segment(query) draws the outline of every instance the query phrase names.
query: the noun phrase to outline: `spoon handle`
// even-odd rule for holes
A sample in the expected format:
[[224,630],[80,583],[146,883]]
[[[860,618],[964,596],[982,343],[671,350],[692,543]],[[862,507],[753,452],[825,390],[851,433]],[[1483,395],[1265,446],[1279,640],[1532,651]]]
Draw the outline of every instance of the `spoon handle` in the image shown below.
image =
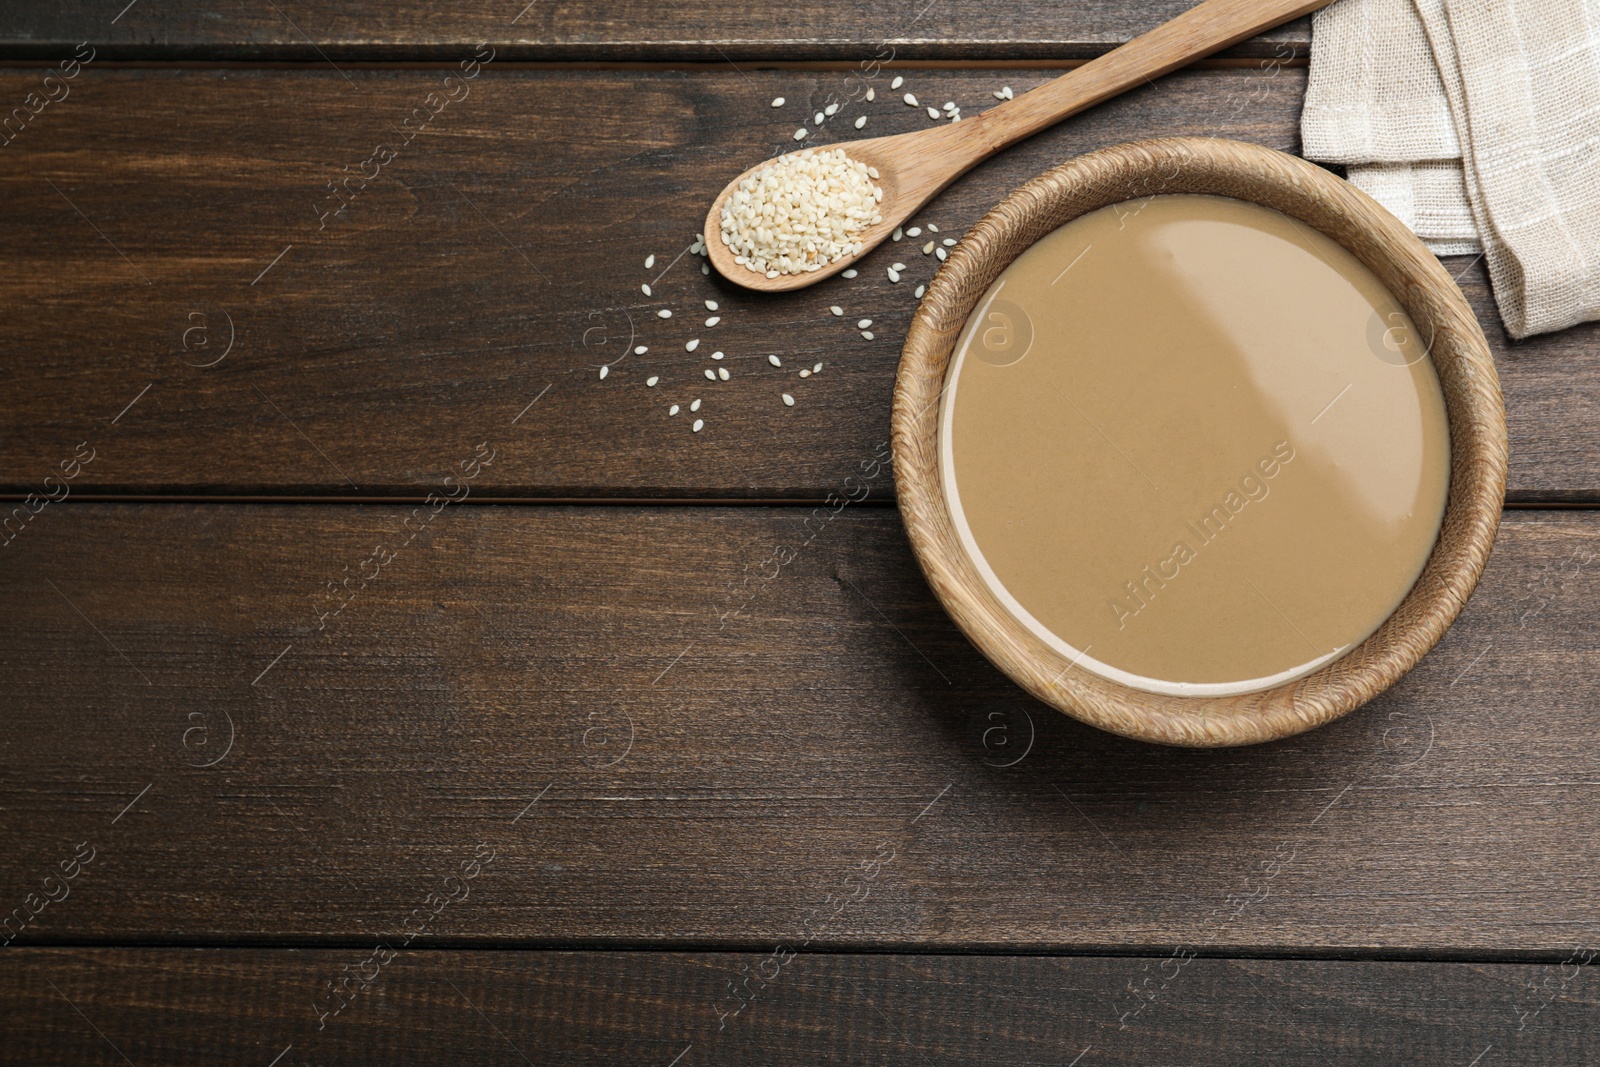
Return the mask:
[[1048,83],[978,116],[991,154],[1091,106],[1230,45],[1328,5],[1332,0],[1206,0],[1171,20]]

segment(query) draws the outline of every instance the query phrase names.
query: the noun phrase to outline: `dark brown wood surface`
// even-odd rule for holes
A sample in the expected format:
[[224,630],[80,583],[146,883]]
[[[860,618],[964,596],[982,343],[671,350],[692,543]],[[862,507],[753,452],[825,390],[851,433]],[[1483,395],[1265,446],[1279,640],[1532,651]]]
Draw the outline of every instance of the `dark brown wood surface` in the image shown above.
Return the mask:
[[[1095,56],[1193,6],[1191,0],[1150,0],[1113,4],[1082,0],[1046,5],[1010,0],[979,4],[926,0],[867,3],[856,0],[812,0],[797,4],[743,4],[722,0],[506,0],[502,3],[358,3],[351,0],[248,2],[62,0],[51,4],[9,4],[0,10],[0,56],[53,59],[87,40],[110,56],[151,60],[284,60],[310,62],[450,59],[454,50],[487,41],[511,59],[547,61],[621,61],[786,62],[822,60],[852,64],[874,60],[987,60],[1074,59]],[[1303,19],[1231,50],[1238,56],[1302,55],[1309,42],[1309,20]]]
[[[487,69],[407,146],[396,125],[443,82],[443,72],[194,71],[101,71],[89,66],[64,101],[47,106],[0,154],[0,231],[12,235],[0,264],[0,311],[6,316],[8,372],[0,382],[1,490],[28,494],[86,439],[98,456],[71,486],[72,493],[420,497],[439,483],[451,456],[496,433],[538,397],[538,434],[474,487],[486,496],[823,499],[884,436],[900,337],[935,263],[907,239],[868,258],[859,278],[763,299],[701,275],[687,249],[713,192],[751,160],[787,146],[799,117],[851,86],[844,72],[539,72]],[[1293,151],[1305,70],[1272,68],[1182,72],[1081,115],[983,166],[948,190],[923,217],[955,237],[1015,185],[1064,158],[1120,141],[1169,134],[1219,133]],[[1512,346],[1498,324],[1480,263],[1452,261],[1493,343],[1508,399],[1512,501],[1600,500],[1600,326],[1583,326]],[[983,107],[1002,83],[1024,90],[1047,73],[915,71],[910,86],[930,98]],[[857,112],[871,115],[864,135],[924,127],[926,117],[892,98],[881,75],[875,103],[847,105],[823,140],[849,135]],[[336,216],[328,182],[358,172],[377,144],[393,142],[400,154]],[[706,429],[697,436],[666,407],[704,397]],[[23,97],[40,75],[16,71],[0,76],[0,97]],[[710,351],[726,351],[731,382],[705,382]],[[890,285],[882,268],[897,260],[912,264],[906,282]],[[706,329],[704,300],[717,299],[722,322]],[[854,328],[861,316],[874,320],[872,342]],[[796,373],[820,361],[824,372],[805,382]]]
[[[1600,1016],[1600,980],[1576,958],[1540,965],[1157,958],[797,955],[780,964],[768,954],[409,951],[364,969],[372,944],[337,951],[13,949],[0,972],[0,996],[13,1023],[0,1047],[0,1063],[162,1064],[485,1064],[812,1065],[817,1064],[1080,1065],[1176,1063],[1233,1067],[1243,1063],[1508,1065],[1588,1062]],[[345,1011],[322,1021],[314,1004],[330,982],[365,973]]]
[[[0,685],[9,709],[0,784],[0,837],[9,843],[0,898],[16,906],[82,841],[99,853],[67,900],[43,908],[17,943],[319,943],[389,937],[482,842],[499,856],[473,887],[471,907],[446,912],[428,935],[458,945],[643,944],[747,948],[783,938],[830,946],[1149,951],[1184,941],[1216,951],[1545,954],[1596,941],[1600,908],[1586,874],[1598,843],[1595,601],[1600,519],[1583,511],[1511,512],[1481,587],[1442,645],[1388,694],[1341,722],[1279,744],[1224,751],[1174,750],[1117,740],[1023,699],[953,628],[919,577],[893,509],[588,507],[446,505],[429,521],[392,506],[52,504],[0,554]],[[506,456],[541,431],[495,440]]]

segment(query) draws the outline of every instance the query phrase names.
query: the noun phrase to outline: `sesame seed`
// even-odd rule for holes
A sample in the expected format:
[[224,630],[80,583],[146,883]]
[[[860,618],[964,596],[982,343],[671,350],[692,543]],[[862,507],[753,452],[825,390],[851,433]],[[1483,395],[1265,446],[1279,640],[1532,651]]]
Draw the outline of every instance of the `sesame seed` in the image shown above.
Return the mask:
[[654,254],[649,254],[644,261],[644,266],[646,270],[653,268],[655,262],[655,258]]
[[659,376],[650,376],[646,381],[647,387],[653,387],[657,385],[659,381]]
[[935,250],[937,258],[941,261],[946,260],[948,255],[947,250],[941,247]]
[[705,322],[705,327],[715,327],[721,320],[720,316],[713,315],[707,318]]
[[1011,87],[1007,86],[1003,88],[1006,95],[1006,99],[1009,100],[1014,98],[1014,92]]
[[941,243],[947,247],[954,247],[957,243],[956,239],[946,238]]
[[648,350],[647,346],[640,345],[635,347],[634,354],[645,354]]
[[864,128],[867,122],[867,116],[863,115],[857,118],[854,122],[854,128],[858,130]]
[[705,308],[710,311],[717,311],[719,306],[715,300],[711,300],[707,299],[704,303]]
[[686,351],[691,352],[695,351],[699,344],[699,338],[693,338],[685,344]]
[[911,227],[906,231],[908,235],[914,238],[920,236],[922,232],[920,227]]
[[649,284],[641,284],[641,290],[645,296],[649,296],[653,295]]
[[681,410],[679,404],[672,404],[669,408],[668,412],[669,416],[674,416]]
[[728,381],[730,378],[730,373],[726,367],[719,367],[716,372],[721,381]]
[[783,402],[786,406],[793,407],[795,403],[793,396],[787,393],[783,393],[782,398]]
[[903,100],[906,105],[913,107],[920,106],[914,94],[908,92],[904,95]]
[[702,402],[700,398],[697,398],[691,402],[690,409],[691,412],[697,412],[700,408]]
[[891,241],[901,241],[903,234],[903,230],[897,227],[893,232],[891,236]]
[[709,380],[716,381],[716,376],[713,370],[708,368],[703,371],[705,377]]
[[865,340],[870,341],[874,339],[874,335],[872,331],[868,330],[862,330],[861,335]]
[[890,267],[887,271],[888,280],[892,283],[898,283],[900,280],[900,273]]
[[919,285],[914,292],[914,297],[918,299],[922,298],[926,291],[926,285]]
[[823,367],[823,363],[819,362],[813,366],[812,371],[814,373],[820,373]]
[[711,358],[715,360],[720,360],[724,358],[724,353],[720,350],[712,353]]
[[773,279],[779,276],[779,272],[775,269],[771,269],[767,271],[765,276],[769,279]]
[[868,102],[871,102],[875,100],[875,89],[869,87],[866,92],[864,99]]
[[831,117],[839,111],[840,105],[837,103],[831,103],[824,110],[824,114]]
[[668,309],[662,309],[657,312],[659,318],[668,319],[672,317],[672,312]]
[[599,373],[599,379],[603,380],[608,376],[609,370],[609,366],[601,366]]
[[792,138],[797,141],[805,139],[808,135],[809,132],[806,128],[802,127],[795,130]]
[[933,107],[927,107],[926,110],[929,118],[936,120],[940,118],[940,114],[939,110]]
[[907,268],[904,263],[897,262],[892,265],[892,269],[898,272],[901,271],[905,271]]
[[811,375],[811,371],[803,369],[799,373],[799,377],[804,378],[809,378]]
[[705,263],[701,263],[701,270],[703,275],[708,275],[711,273],[709,265]]
[[835,305],[829,309],[834,316],[842,316],[844,313],[842,307]]
[[692,426],[692,432],[699,433],[704,425],[704,419],[696,419]]
[[842,272],[842,277],[848,279],[852,279],[858,276],[858,271],[853,267]]
[[819,126],[823,123],[825,117],[823,112],[820,111],[815,113],[813,120],[813,124]]
[[785,97],[779,96],[772,100],[770,107],[777,108],[783,106],[785,102]]
[[775,354],[769,354],[768,360],[771,365],[775,367],[781,367],[782,363],[780,357]]
[[868,329],[872,324],[872,320],[869,318],[860,319],[857,324],[858,329]]
[[904,78],[901,76],[896,76],[892,81],[890,86],[891,90],[898,90],[904,83]]
[[929,223],[927,229],[932,233],[939,233],[939,228],[935,224]]
[[923,246],[922,251],[923,255],[928,255],[932,253],[935,247],[935,242],[930,240]]
[[1001,100],[1005,100],[1005,94],[1003,89],[994,91],[992,95],[997,99]]

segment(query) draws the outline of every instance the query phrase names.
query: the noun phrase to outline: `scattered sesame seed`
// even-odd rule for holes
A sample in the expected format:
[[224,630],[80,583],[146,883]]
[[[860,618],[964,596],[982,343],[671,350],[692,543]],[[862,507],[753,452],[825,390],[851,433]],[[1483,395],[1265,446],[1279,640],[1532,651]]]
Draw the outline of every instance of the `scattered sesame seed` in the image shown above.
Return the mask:
[[926,285],[919,285],[914,292],[914,297],[918,299],[922,298],[926,291]]
[[874,339],[874,335],[872,331],[868,330],[862,330],[861,335],[865,340],[870,341]]
[[900,280],[900,273],[890,267],[887,271],[888,280],[892,283],[898,283]]
[[650,254],[645,258],[644,266],[646,270],[653,268],[655,262],[655,258],[654,254]]
[[892,81],[890,86],[891,90],[898,90],[904,83],[904,78],[901,76],[896,76]]
[[668,412],[669,416],[674,416],[681,410],[679,404],[672,404],[669,408]]
[[711,273],[709,265],[705,263],[701,263],[701,270],[703,275],[708,275]]
[[667,319],[672,317],[672,312],[668,309],[662,309],[657,312],[659,318]]
[[786,406],[793,407],[795,403],[793,396],[787,393],[783,393],[782,398],[783,402]]
[[705,327],[715,327],[721,320],[720,316],[713,315],[707,318],[705,322]]
[[858,329],[868,329],[872,324],[872,320],[869,318],[860,319],[857,324]]
[[650,376],[646,381],[647,387],[653,387],[657,385],[659,381],[659,376]]
[[700,398],[697,398],[691,402],[690,409],[691,412],[697,412],[700,408],[702,402]]
[[792,138],[797,141],[805,139],[809,132],[806,128],[802,127],[795,130]]
[[939,228],[935,224],[929,223],[927,229],[932,233],[939,233]]
[[819,362],[813,366],[812,371],[814,373],[820,373],[823,367],[823,363]]
[[913,94],[908,92],[903,97],[904,103],[908,106],[916,107],[920,106],[917,99]]
[[685,345],[686,351],[691,352],[695,351],[699,344],[699,338],[695,338],[688,341]]
[[942,262],[946,260],[948,255],[947,250],[941,247],[935,250],[937,258]]
[[954,113],[949,116],[951,122],[957,122],[961,121],[961,115],[958,113]]
[[854,128],[858,130],[864,128],[867,122],[867,116],[863,115],[857,118],[854,122]]
[[842,307],[835,305],[829,309],[834,316],[842,316],[844,313]]
[[641,284],[641,290],[645,296],[653,296],[650,285],[646,283],[647,284]]
[[1007,101],[1014,98],[1014,92],[1010,86],[1005,86],[1003,91],[1005,92]]
[[785,102],[785,97],[780,96],[773,99],[770,106],[776,108],[783,106]]
[[728,381],[730,378],[730,373],[726,367],[719,367],[716,372],[721,381]]
[[813,124],[819,126],[823,123],[825,117],[822,111],[815,112],[813,119]]
[[921,235],[922,231],[920,227],[911,227],[906,231],[909,236],[913,237],[917,237]]
[[908,269],[904,263],[897,262],[892,265],[891,269],[892,269],[898,272]]
[[704,303],[705,308],[710,311],[717,311],[719,306],[715,300],[711,300],[707,299]]
[[994,98],[1001,100],[1005,100],[1005,94],[1004,89],[993,91]]
[[858,276],[858,271],[854,268],[849,268],[842,272],[842,277],[848,279],[852,279]]
[[724,358],[724,353],[720,350],[712,353],[711,358],[715,360],[720,360]]
[[799,377],[804,378],[809,378],[811,374],[810,370],[802,369],[799,373]]
[[954,247],[957,243],[956,239],[946,238],[941,243],[946,247]]
[[869,87],[867,90],[864,98],[867,102],[871,102],[875,100],[875,89]]
[[901,240],[903,235],[903,230],[900,228],[896,228],[891,235],[891,240],[896,242]]
[[609,366],[601,366],[599,373],[599,379],[603,380],[608,376],[609,370]]
[[647,346],[640,345],[635,347],[634,354],[645,354],[648,350]]
[[696,419],[692,426],[692,432],[699,433],[704,425],[704,419]]
[[922,251],[923,255],[928,255],[932,253],[935,247],[935,242],[930,240],[923,246]]
[[936,120],[940,118],[940,112],[935,107],[927,107],[926,110],[929,118]]
[[824,115],[831,117],[839,111],[840,107],[839,103],[830,103],[824,110]]
[[709,380],[715,381],[716,377],[714,371],[708,368],[703,371],[705,377]]
[[780,357],[775,354],[769,354],[768,360],[771,365],[775,367],[781,367],[782,363]]
[[943,110],[947,112],[958,110],[957,105],[952,101],[947,101],[943,106]]

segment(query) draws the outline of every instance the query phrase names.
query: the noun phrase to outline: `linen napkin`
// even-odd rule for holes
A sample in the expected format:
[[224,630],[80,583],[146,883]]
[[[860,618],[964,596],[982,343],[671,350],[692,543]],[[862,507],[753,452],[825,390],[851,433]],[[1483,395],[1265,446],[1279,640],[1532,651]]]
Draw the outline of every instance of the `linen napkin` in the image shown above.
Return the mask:
[[1482,252],[1505,328],[1516,339],[1600,318],[1600,0],[1340,0],[1315,15],[1307,97],[1301,121],[1305,157],[1346,166],[1349,179],[1406,223],[1439,255]]

